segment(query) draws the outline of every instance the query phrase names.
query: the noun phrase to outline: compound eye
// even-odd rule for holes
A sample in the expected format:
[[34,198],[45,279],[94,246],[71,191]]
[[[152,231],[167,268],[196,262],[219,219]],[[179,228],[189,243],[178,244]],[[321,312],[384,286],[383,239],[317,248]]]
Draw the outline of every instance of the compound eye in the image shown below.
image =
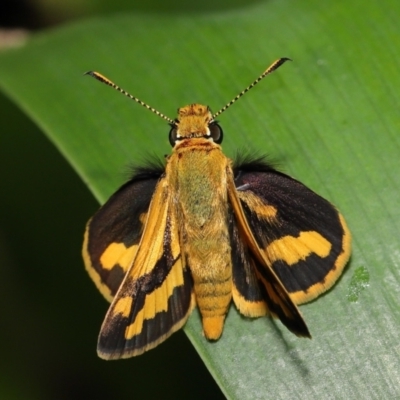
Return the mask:
[[172,127],[169,133],[169,141],[172,147],[174,147],[176,142],[178,139],[178,131],[176,126],[172,126]]
[[209,125],[210,135],[213,140],[215,143],[219,144],[222,142],[223,136],[223,131],[221,127],[215,122],[214,122]]

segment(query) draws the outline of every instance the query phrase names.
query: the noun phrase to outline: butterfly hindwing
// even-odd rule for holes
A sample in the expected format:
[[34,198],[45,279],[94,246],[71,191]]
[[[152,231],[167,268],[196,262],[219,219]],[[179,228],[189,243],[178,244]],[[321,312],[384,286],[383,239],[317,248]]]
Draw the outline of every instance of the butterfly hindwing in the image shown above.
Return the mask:
[[[299,182],[275,170],[261,159],[235,167],[235,183],[240,201],[250,228],[260,248],[274,271],[296,304],[300,304],[311,300],[330,288],[339,277],[350,256],[351,239],[349,231],[343,218],[334,206]],[[258,274],[265,277],[265,266],[257,265]]]
[[109,309],[102,326],[98,343],[98,352],[99,356],[106,359],[125,358],[140,354],[154,347],[164,340],[174,332],[183,326],[195,303],[192,291],[193,286],[190,271],[185,267],[179,243],[178,223],[171,205],[171,199],[165,179],[161,179],[157,185],[148,213],[147,219],[137,253]]
[[268,315],[268,309],[256,273],[255,261],[242,237],[242,234],[239,230],[233,214],[231,214],[229,223],[230,229],[232,260],[232,276],[233,282],[232,295],[234,302],[241,314],[250,317],[258,317]]
[[111,302],[132,262],[136,253],[143,229],[151,199],[158,181],[163,171],[162,167],[156,166],[136,171],[135,175],[114,194],[108,200],[87,223],[83,248],[83,257],[87,271],[99,290],[107,300]]

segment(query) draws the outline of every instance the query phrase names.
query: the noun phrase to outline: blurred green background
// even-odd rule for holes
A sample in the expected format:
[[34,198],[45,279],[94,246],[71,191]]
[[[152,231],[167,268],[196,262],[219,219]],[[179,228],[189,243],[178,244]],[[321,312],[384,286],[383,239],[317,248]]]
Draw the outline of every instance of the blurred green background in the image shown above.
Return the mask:
[[[39,0],[1,2],[0,27],[29,29],[0,31],[0,170],[3,178],[0,201],[0,294],[3,314],[0,333],[0,399],[187,399],[221,398],[252,399],[321,399],[398,398],[400,394],[400,347],[398,343],[400,279],[399,138],[400,39],[399,28],[400,3],[393,0],[343,0],[335,1],[303,0],[168,2],[162,1]],[[248,321],[231,308],[222,339],[210,345],[203,339],[197,313],[191,317],[184,331],[178,332],[154,350],[133,359],[109,363],[98,359],[95,350],[98,332],[108,306],[87,276],[80,255],[84,224],[99,206],[93,195],[102,203],[124,180],[126,166],[153,154],[161,156],[170,152],[165,123],[111,89],[81,74],[89,69],[96,69],[173,119],[176,108],[193,101],[209,104],[215,112],[262,72],[269,63],[283,55],[294,58],[219,118],[225,134],[224,152],[231,157],[239,149],[260,150],[278,160],[284,169],[338,206],[348,222],[354,237],[353,258],[339,282],[327,295],[301,309],[313,335],[312,341],[295,338],[277,322],[266,319]]]

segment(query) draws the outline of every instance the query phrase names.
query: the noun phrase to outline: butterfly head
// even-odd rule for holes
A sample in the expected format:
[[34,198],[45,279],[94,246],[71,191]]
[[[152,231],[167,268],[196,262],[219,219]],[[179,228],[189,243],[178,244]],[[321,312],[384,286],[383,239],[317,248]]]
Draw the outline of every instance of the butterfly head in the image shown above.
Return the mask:
[[172,146],[174,146],[181,141],[186,139],[201,138],[210,140],[218,144],[222,143],[223,133],[221,128],[213,118],[212,114],[208,106],[197,104],[191,104],[178,109],[178,116],[171,125],[171,129],[169,135],[169,140]]

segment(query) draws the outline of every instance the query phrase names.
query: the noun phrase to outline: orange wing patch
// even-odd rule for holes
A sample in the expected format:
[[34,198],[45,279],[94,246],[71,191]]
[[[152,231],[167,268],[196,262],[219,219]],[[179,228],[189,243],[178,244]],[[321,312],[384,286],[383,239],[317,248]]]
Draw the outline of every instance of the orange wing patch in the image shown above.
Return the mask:
[[310,254],[314,253],[323,258],[329,255],[332,246],[330,242],[328,241],[317,232],[312,231],[310,232],[301,232],[299,237],[287,236],[275,240],[266,248],[265,252],[271,263],[272,263],[278,260],[284,260],[289,266],[297,263],[301,260],[305,260]]

